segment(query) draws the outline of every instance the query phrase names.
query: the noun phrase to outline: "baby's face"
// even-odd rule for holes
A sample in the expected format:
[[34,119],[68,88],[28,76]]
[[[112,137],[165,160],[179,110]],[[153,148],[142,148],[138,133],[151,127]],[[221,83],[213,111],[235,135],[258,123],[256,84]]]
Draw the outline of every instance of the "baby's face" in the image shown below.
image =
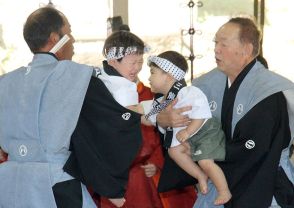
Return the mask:
[[129,80],[133,82],[136,81],[138,73],[139,73],[142,68],[143,62],[143,54],[129,54],[131,55],[126,55],[120,62],[116,61],[115,62],[114,68],[124,77]]
[[167,83],[168,74],[161,69],[157,67],[153,66],[151,66],[150,69],[150,74],[149,81],[151,89],[151,90],[153,93],[157,93],[166,94],[166,90],[168,82]]

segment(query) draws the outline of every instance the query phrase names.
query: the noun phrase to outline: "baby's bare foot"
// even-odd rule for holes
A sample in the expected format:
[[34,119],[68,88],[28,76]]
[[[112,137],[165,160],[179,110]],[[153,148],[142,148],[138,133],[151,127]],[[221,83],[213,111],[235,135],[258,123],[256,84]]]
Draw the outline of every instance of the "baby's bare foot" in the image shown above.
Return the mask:
[[208,178],[205,174],[200,174],[197,178],[199,185],[200,192],[203,194],[207,194],[208,190],[207,182]]
[[215,201],[214,202],[215,205],[222,205],[226,203],[230,200],[232,196],[229,190],[228,189],[220,192],[219,193],[219,194]]
[[125,202],[125,198],[109,198],[110,201],[117,207],[122,207],[123,206]]

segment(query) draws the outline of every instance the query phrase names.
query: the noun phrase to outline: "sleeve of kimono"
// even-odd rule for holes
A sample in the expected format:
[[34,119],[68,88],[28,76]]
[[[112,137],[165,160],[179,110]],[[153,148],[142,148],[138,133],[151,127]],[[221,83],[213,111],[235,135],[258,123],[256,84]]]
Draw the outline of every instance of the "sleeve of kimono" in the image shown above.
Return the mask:
[[[259,103],[250,110],[236,125],[232,141],[227,141],[226,146],[226,162],[232,162],[236,161],[240,162],[249,160],[253,162],[258,160],[264,156],[268,152],[272,149],[272,145],[279,140],[282,142],[278,142],[280,147],[276,146],[274,147],[277,148],[282,149],[287,147],[289,143],[291,136],[290,137],[289,122],[286,101],[284,96],[281,92],[272,95],[268,97]],[[254,145],[254,148],[246,147],[246,145],[250,145]]]
[[[286,101],[282,91],[268,97],[253,107],[238,123],[235,128],[233,139],[226,142],[226,157],[225,161],[219,163],[226,176],[230,188],[234,194],[232,202],[237,207],[244,207],[248,201],[252,201],[251,207],[266,207],[272,199],[272,197],[277,186],[282,187],[280,181],[286,180],[280,180],[283,174],[278,174],[278,168],[282,150],[288,146],[290,141],[290,132],[288,115]],[[254,200],[258,195],[258,200]]]
[[65,171],[74,177],[82,181],[85,185],[89,186],[97,193],[102,196],[114,198],[122,197],[125,192],[125,187],[127,183],[129,167],[137,154],[142,140],[140,126],[141,117],[140,115],[125,108],[118,104],[113,98],[110,93],[100,79],[92,77],[87,92],[80,115],[76,128],[72,136],[71,143],[71,154],[67,162],[64,167]]

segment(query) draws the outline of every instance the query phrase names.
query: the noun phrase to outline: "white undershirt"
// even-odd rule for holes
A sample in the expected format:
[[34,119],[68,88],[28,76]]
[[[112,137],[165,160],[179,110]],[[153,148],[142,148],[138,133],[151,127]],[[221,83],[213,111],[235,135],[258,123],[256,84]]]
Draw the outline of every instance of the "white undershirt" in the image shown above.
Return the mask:
[[137,86],[135,82],[132,82],[125,78],[120,76],[111,76],[105,73],[105,72],[102,68],[101,71],[101,75],[99,75],[99,77],[103,82],[111,93],[116,101],[121,105],[125,107],[127,106],[136,105],[138,104],[138,97]]

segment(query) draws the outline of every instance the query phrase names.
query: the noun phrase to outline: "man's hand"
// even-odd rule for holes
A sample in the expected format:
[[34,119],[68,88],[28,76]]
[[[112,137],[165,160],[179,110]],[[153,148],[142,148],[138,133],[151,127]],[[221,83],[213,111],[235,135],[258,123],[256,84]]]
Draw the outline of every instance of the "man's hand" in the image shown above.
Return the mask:
[[187,115],[182,115],[184,111],[185,112],[190,110],[193,108],[190,106],[188,106],[180,108],[174,109],[175,104],[177,103],[177,99],[176,99],[163,110],[157,115],[157,122],[160,126],[164,128],[169,127],[182,127],[187,126],[190,122],[190,120]]
[[109,202],[110,201],[117,207],[122,207],[124,204],[126,200],[124,199],[126,198],[109,198]]
[[6,159],[7,154],[0,148],[0,162],[4,162]]
[[157,170],[157,168],[154,164],[150,163],[149,163],[145,165],[142,165],[141,168],[143,168],[146,176],[149,177],[151,177],[155,175]]

